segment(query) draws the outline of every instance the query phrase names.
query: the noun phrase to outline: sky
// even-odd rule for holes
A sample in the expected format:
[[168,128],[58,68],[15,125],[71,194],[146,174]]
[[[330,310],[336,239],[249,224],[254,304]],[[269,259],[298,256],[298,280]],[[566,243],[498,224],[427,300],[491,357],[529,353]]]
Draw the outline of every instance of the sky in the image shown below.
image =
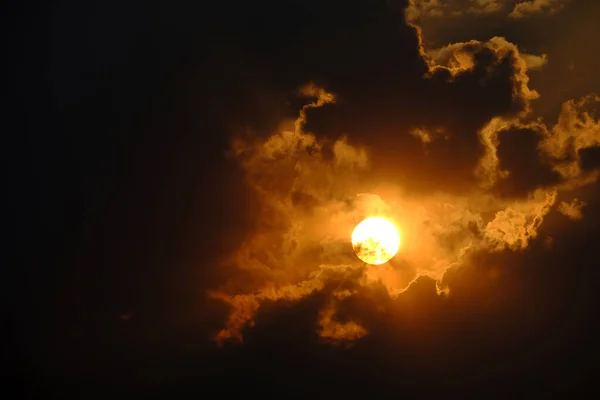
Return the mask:
[[[7,27],[12,111],[7,115],[8,217],[16,263],[7,265],[4,295],[10,340],[5,343],[11,382],[24,394],[86,399],[125,394],[154,397],[253,395],[268,397],[525,396],[596,391],[599,260],[596,241],[599,236],[600,103],[600,2],[588,0],[414,0],[241,2],[237,3],[62,1],[11,8],[14,24]],[[396,224],[403,242],[396,257],[379,266],[363,264],[354,254],[349,237],[358,222],[376,214]]]

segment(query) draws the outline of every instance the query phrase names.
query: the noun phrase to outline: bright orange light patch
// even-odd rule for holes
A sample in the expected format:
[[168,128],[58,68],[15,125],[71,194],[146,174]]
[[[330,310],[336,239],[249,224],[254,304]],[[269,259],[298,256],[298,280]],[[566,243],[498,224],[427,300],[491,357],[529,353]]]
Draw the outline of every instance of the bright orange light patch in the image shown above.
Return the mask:
[[400,247],[400,235],[393,223],[386,219],[381,217],[371,217],[364,220],[357,225],[352,234],[352,244],[357,257],[366,263],[374,265],[380,265],[389,261],[398,251]]

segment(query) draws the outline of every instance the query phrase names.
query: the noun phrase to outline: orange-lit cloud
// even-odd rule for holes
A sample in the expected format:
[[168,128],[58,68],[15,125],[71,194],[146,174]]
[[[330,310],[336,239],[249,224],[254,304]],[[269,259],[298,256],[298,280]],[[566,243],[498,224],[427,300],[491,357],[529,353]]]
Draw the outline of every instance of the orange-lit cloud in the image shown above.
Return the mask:
[[319,333],[322,338],[335,344],[342,342],[355,340],[364,336],[368,333],[366,329],[354,321],[342,322],[336,320],[335,317],[336,310],[335,303],[331,303],[323,308],[320,313],[319,320],[320,329]]
[[588,149],[592,149],[600,145],[600,122],[592,116],[591,111],[598,100],[598,96],[590,95],[577,101],[569,100],[564,103],[556,124],[549,129],[543,122],[538,121],[525,124],[516,119],[510,121],[503,119],[493,119],[480,133],[487,152],[480,162],[479,172],[487,188],[494,187],[502,193],[512,195],[523,195],[539,187],[547,187],[555,185],[562,189],[573,189],[594,182],[598,177],[598,170],[594,168],[585,169],[582,154]]
[[493,244],[493,250],[501,250],[507,248],[514,250],[523,249],[527,247],[529,240],[534,239],[545,215],[547,215],[556,200],[556,190],[549,192],[537,192],[532,195],[528,202],[517,202],[496,213],[494,219],[487,224],[485,232],[487,237]]
[[580,220],[583,216],[582,209],[585,207],[586,203],[576,198],[575,198],[570,202],[561,202],[558,208],[558,211],[569,218],[575,220]]
[[[598,170],[581,168],[580,151],[600,144],[599,123],[587,109],[598,98],[594,97],[564,103],[557,125],[548,129],[542,120],[532,118],[533,103],[541,95],[530,86],[529,70],[544,67],[548,61],[547,55],[522,54],[517,46],[501,37],[455,43],[430,51],[423,46],[418,27],[406,28],[418,60],[406,81],[390,76],[390,86],[362,86],[322,73],[322,85],[308,84],[297,92],[305,101],[296,118],[282,121],[278,130],[234,139],[231,150],[244,172],[246,181],[258,197],[257,224],[225,262],[235,272],[227,284],[209,293],[231,306],[228,321],[216,337],[217,341],[242,340],[244,328],[251,327],[264,302],[293,302],[319,295],[323,298],[315,329],[323,340],[337,344],[358,339],[368,334],[368,327],[350,314],[342,316],[339,311],[362,290],[383,290],[390,299],[403,293],[423,276],[435,281],[437,293],[452,296],[452,291],[444,282],[444,275],[472,262],[474,255],[524,251],[537,238],[546,217],[554,207],[572,219],[581,218],[581,203],[557,203],[558,195],[596,180]],[[360,220],[376,214],[392,221],[402,233],[402,246],[397,256],[383,266],[367,266],[354,256],[349,235]],[[426,8],[430,14],[444,8],[442,2],[411,2]],[[480,10],[497,11],[497,2],[472,2]],[[414,101],[395,101],[398,93]]]
[[[461,63],[471,64],[468,59],[462,54],[461,49],[473,45],[479,44],[478,41],[473,40],[465,43],[453,43],[437,49],[428,50],[426,54],[437,64],[450,67],[454,66],[460,68]],[[546,54],[536,55],[519,53],[517,47],[513,44],[506,41],[505,39],[496,37],[490,40],[489,45],[496,45],[496,48],[505,48],[516,52],[525,63],[527,70],[538,69],[547,64],[548,58]]]
[[[476,251],[526,248],[530,240],[535,238],[543,219],[555,202],[556,189],[539,190],[526,199],[505,201],[497,199],[477,189],[464,197],[439,193],[416,197],[404,194],[400,186],[377,186],[368,180],[369,158],[364,149],[349,144],[344,137],[334,141],[329,158],[323,154],[324,143],[301,130],[303,117],[302,112],[292,131],[276,133],[262,142],[251,144],[236,142],[237,153],[247,172],[249,181],[262,198],[261,222],[249,239],[240,245],[230,261],[236,268],[249,272],[255,279],[255,289],[246,294],[235,294],[225,289],[213,292],[211,296],[223,299],[232,309],[227,325],[217,336],[217,340],[240,339],[242,330],[251,325],[262,301],[295,301],[318,292],[328,293],[329,299],[320,314],[318,332],[325,339],[337,342],[356,339],[368,333],[357,321],[336,321],[336,304],[353,295],[351,291],[325,290],[335,280],[346,280],[362,286],[383,285],[391,297],[401,293],[419,276],[427,276],[440,282],[448,268],[459,266],[468,255]],[[368,215],[383,215],[398,226],[404,238],[401,252],[389,263],[382,266],[364,266],[353,254],[349,239],[353,228],[361,220]],[[309,107],[323,103],[323,91]],[[441,285],[437,291],[448,293]]]
[[591,111],[600,99],[597,95],[590,95],[578,100],[570,100],[563,103],[558,122],[551,131],[547,133],[546,137],[540,144],[541,150],[556,161],[555,169],[566,179],[596,179],[596,172],[588,173],[581,168],[580,155],[582,150],[600,145],[600,121],[594,118]]
[[[432,69],[434,73],[441,68],[446,68],[455,76],[466,72],[473,71],[478,63],[475,58],[481,58],[488,52],[492,52],[494,59],[495,67],[503,62],[510,63],[513,70],[513,100],[523,102],[523,112],[530,111],[529,102],[538,98],[540,93],[528,87],[529,78],[527,74],[530,64],[535,68],[539,68],[545,63],[544,56],[536,56],[528,55],[525,59],[520,53],[517,46],[501,37],[494,37],[486,42],[481,42],[474,40],[468,42],[451,44],[439,49],[430,50],[426,52],[432,62]],[[488,72],[493,71],[488,66]]]
[[419,22],[425,19],[432,19],[445,17],[453,18],[468,15],[473,15],[478,16],[488,14],[501,14],[512,19],[519,19],[529,17],[535,15],[553,15],[560,11],[569,0],[527,0],[519,2],[514,2],[499,0],[410,0],[406,13],[407,17],[410,22]]
[[472,14],[477,15],[501,12],[505,7],[505,3],[497,0],[410,0],[406,13],[408,21],[415,22],[425,18],[456,17],[465,14]]
[[530,1],[526,1],[516,4],[513,10],[509,15],[510,18],[522,18],[531,16],[531,15],[543,13],[551,15],[556,13],[560,11],[568,0],[534,0]]

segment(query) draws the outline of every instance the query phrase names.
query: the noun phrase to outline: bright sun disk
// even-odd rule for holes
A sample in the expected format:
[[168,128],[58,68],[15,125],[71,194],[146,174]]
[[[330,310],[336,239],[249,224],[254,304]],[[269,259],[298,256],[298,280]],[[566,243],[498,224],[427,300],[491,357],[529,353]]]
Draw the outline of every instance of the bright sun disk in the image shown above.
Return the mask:
[[354,230],[351,237],[353,248],[358,258],[367,264],[380,265],[390,260],[398,252],[400,245],[400,236],[398,231],[392,222],[382,217],[371,217],[364,220],[357,225]]

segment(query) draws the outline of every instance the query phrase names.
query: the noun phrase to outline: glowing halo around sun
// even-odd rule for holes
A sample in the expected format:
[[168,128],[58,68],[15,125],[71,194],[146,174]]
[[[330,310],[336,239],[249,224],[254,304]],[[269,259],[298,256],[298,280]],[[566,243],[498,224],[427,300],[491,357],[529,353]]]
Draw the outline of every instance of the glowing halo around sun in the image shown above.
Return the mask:
[[379,265],[386,263],[397,253],[400,247],[400,236],[398,231],[392,222],[382,217],[369,217],[358,224],[351,235],[352,245],[355,253],[360,260],[368,264]]

